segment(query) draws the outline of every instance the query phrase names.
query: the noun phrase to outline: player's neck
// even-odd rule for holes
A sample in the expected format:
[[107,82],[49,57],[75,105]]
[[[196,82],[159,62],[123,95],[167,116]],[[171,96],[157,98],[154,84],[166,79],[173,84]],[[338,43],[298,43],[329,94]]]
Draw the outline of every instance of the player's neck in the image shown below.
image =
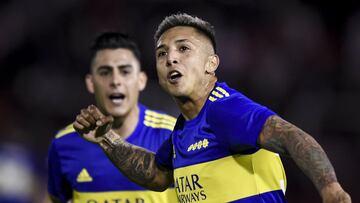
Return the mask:
[[193,119],[198,115],[205,104],[210,93],[214,87],[217,80],[217,78],[215,77],[211,77],[211,78],[207,83],[202,86],[200,90],[195,92],[196,93],[189,97],[183,97],[175,98],[175,101],[185,119],[189,120]]
[[114,118],[114,122],[112,128],[114,131],[124,139],[128,138],[134,131],[137,125],[139,118],[139,107],[136,105],[128,114],[122,117],[120,117]]

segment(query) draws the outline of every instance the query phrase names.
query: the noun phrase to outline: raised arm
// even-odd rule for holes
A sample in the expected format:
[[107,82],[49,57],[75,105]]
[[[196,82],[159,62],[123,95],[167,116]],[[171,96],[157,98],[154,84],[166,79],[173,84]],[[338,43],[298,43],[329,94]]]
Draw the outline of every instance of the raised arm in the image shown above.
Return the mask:
[[337,180],[334,169],[322,147],[317,143],[315,139],[294,125],[284,120],[277,116],[272,116],[267,119],[258,140],[259,145],[264,148],[277,153],[290,156],[300,168],[311,180],[315,185],[321,196],[324,203],[350,203],[352,198],[343,190]]
[[173,182],[173,175],[172,171],[157,165],[155,161],[155,154],[144,149],[130,144],[126,142],[118,135],[114,131],[110,130],[113,120],[111,116],[105,117],[94,105],[90,105],[87,109],[83,109],[76,119],[73,125],[74,125],[75,130],[87,140],[99,144],[103,149],[106,154],[117,168],[126,176],[134,182],[151,190],[158,191],[163,191]]

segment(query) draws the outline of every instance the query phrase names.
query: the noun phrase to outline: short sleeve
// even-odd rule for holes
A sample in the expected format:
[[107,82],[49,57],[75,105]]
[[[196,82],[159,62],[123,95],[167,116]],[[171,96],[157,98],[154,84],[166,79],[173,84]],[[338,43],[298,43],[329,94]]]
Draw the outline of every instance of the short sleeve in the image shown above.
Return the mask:
[[62,174],[61,169],[61,164],[56,146],[54,140],[50,146],[48,156],[48,193],[52,196],[56,197],[58,199],[62,202],[66,203],[70,198],[71,200],[71,189],[70,185],[66,180],[64,175]]
[[210,105],[207,118],[211,128],[215,133],[220,142],[225,144],[232,152],[248,154],[256,152],[259,148],[257,144],[257,140],[265,122],[268,117],[275,114],[274,112],[263,106],[254,102],[241,94],[239,95],[236,94],[228,98],[214,102]]
[[169,137],[169,138],[165,140],[156,153],[155,160],[157,165],[159,165],[168,169],[173,169],[172,159],[173,157],[173,151],[172,136]]

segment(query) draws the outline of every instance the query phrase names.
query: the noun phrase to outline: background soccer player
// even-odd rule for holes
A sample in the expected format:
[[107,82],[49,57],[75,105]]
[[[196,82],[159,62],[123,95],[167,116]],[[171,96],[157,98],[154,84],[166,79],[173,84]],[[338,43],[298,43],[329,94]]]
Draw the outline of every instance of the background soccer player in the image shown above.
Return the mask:
[[173,97],[181,112],[171,137],[162,146],[156,155],[140,148],[130,145],[118,136],[116,132],[104,130],[111,123],[111,117],[104,116],[98,110],[91,107],[79,115],[74,123],[74,127],[87,138],[100,144],[106,153],[121,171],[135,182],[153,190],[163,190],[174,181],[178,197],[180,202],[190,202],[194,199],[198,202],[284,202],[285,200],[280,191],[282,182],[276,182],[272,174],[277,172],[263,170],[268,163],[263,161],[266,154],[259,154],[265,152],[261,148],[285,155],[289,155],[312,181],[321,195],[323,202],[351,202],[350,196],[344,191],[338,182],[333,168],[321,146],[308,134],[278,116],[270,110],[252,101],[237,91],[228,87],[225,83],[219,83],[214,73],[219,64],[219,58],[216,54],[216,46],[214,38],[214,30],[210,24],[200,19],[184,14],[178,14],[165,18],[160,25],[155,35],[158,77],[160,85]]
[[[93,53],[90,72],[86,77],[86,85],[89,92],[94,94],[96,103],[103,115],[110,115],[113,119],[111,129],[130,143],[143,147],[151,151],[156,151],[164,140],[168,138],[170,133],[174,126],[175,118],[149,109],[138,102],[139,94],[146,86],[147,77],[140,67],[140,54],[137,45],[127,36],[120,33],[104,33],[97,38],[92,48]],[[74,202],[169,202],[177,201],[173,189],[162,193],[148,191],[130,181],[120,173],[97,145],[86,141],[69,125],[58,133],[50,146],[49,155],[49,172],[48,191],[53,202],[66,202],[70,199]],[[82,120],[87,127],[92,126],[92,121],[88,122]],[[82,109],[82,115],[87,113]]]

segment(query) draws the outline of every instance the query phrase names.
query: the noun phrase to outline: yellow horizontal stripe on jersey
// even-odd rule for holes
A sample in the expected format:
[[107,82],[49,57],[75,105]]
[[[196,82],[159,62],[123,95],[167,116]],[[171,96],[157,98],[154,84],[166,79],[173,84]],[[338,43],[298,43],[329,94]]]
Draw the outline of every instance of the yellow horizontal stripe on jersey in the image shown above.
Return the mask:
[[172,131],[174,127],[174,125],[170,125],[165,123],[157,123],[151,122],[144,120],[144,122],[143,122],[145,126],[146,126],[154,128],[162,128],[167,129]]
[[176,122],[176,119],[174,117],[164,114],[158,113],[154,111],[148,110],[146,110],[145,113],[145,115],[151,116],[153,117],[160,118],[158,119],[162,118],[167,120]]
[[218,86],[219,87],[215,87],[217,88],[215,89],[219,91],[227,97],[229,96],[229,93],[225,90],[222,88]]
[[211,96],[209,96],[209,100],[213,102],[217,100],[217,99]]
[[219,98],[221,98],[225,97],[216,91],[214,90],[210,93],[213,93],[211,94]]
[[274,153],[264,150],[260,150],[252,155],[237,155],[229,156],[212,161],[175,169],[174,174],[175,188],[180,202],[190,202],[186,200],[190,200],[194,199],[198,202],[216,203],[221,202],[230,202],[262,193],[283,189],[282,187],[286,187],[286,179],[283,167],[280,158]]
[[65,127],[65,128],[61,130],[56,134],[55,138],[59,138],[65,135],[76,131],[75,130],[73,127],[73,124],[71,124]]
[[131,203],[148,203],[152,202],[161,203],[173,203],[178,202],[176,196],[175,190],[172,188],[162,192],[157,192],[145,190],[143,191],[125,191],[103,192],[83,192],[73,191],[73,203],[95,203],[116,202],[120,203],[124,202]]
[[168,124],[173,126],[175,125],[175,121],[171,121],[166,119],[151,117],[152,116],[145,115],[145,120],[150,122],[159,123],[163,123]]

